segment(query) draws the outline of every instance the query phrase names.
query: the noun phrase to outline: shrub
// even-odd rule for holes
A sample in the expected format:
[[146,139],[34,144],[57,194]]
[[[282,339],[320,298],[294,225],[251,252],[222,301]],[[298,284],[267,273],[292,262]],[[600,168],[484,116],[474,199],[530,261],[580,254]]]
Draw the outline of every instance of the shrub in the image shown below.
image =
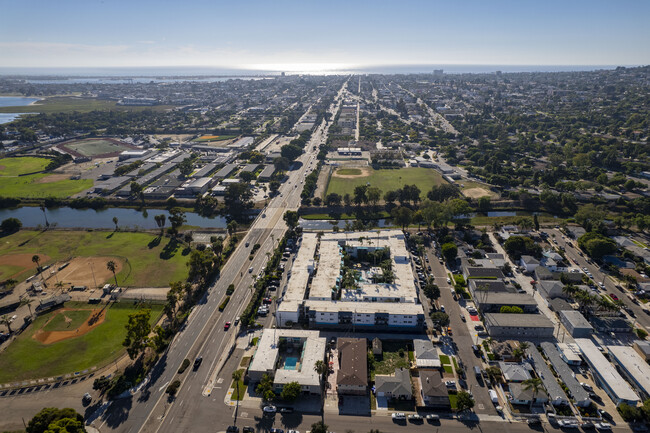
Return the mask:
[[170,396],[174,396],[177,392],[179,387],[180,387],[181,383],[179,380],[175,380],[167,387],[165,392],[169,394]]
[[184,359],[178,371],[178,374],[181,374],[189,367],[190,363],[189,359],[185,358],[187,359]]
[[227,296],[232,295],[233,292],[234,294],[235,288],[234,284],[230,284],[227,288],[226,293]]
[[223,311],[229,302],[230,300],[230,296],[226,296],[223,300],[219,306],[219,311]]

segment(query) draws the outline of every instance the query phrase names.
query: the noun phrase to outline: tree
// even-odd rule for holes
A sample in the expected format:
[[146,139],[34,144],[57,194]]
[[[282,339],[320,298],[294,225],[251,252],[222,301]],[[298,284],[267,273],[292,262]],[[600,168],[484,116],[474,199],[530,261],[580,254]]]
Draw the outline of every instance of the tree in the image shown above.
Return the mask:
[[45,203],[41,203],[39,207],[40,207],[40,209],[43,213],[44,214],[45,222],[46,227],[49,227],[49,224],[46,213],[46,208],[44,204]]
[[475,403],[472,397],[467,391],[462,391],[457,394],[456,405],[458,411],[463,412],[469,410],[473,408]]
[[198,250],[192,250],[187,265],[189,268],[188,279],[192,281],[206,281],[207,277],[211,274],[213,267],[213,252],[207,249],[202,251]]
[[130,192],[132,196],[136,196],[140,194],[143,190],[143,188],[141,185],[134,181],[133,180],[130,184]]
[[328,206],[340,206],[342,198],[339,194],[335,193],[331,193],[326,196],[325,200],[325,204]]
[[4,315],[0,317],[0,323],[6,326],[10,335],[12,332],[11,325],[12,321],[10,317],[6,315]]
[[539,231],[540,227],[539,220],[538,221],[538,216],[539,215],[535,214],[533,216],[533,223],[535,231]]
[[32,311],[31,304],[35,301],[32,299],[27,297],[20,300],[20,306],[27,305],[30,313],[30,316],[32,316]]
[[381,190],[377,187],[369,187],[367,190],[367,197],[369,202],[374,206],[376,206],[381,198]]
[[227,225],[227,231],[230,236],[232,236],[235,234],[236,234],[238,226],[237,222],[233,220],[231,220]]
[[411,223],[413,211],[406,207],[399,207],[394,209],[391,213],[391,215],[397,224],[401,226],[403,231]]
[[289,229],[293,231],[298,225],[299,217],[297,212],[295,211],[285,211],[284,216],[283,214],[283,219],[286,223]]
[[313,424],[312,424],[311,428],[311,432],[314,433],[328,433],[328,426],[322,421],[320,421]]
[[111,260],[107,262],[107,269],[111,271],[113,273],[116,287],[118,286],[118,284],[116,276],[116,263],[112,260]]
[[129,356],[132,360],[136,359],[139,355],[147,346],[149,340],[148,336],[151,331],[150,319],[151,315],[151,309],[141,309],[128,316],[128,323],[125,325],[127,334],[123,343]]
[[227,186],[224,197],[224,201],[228,213],[234,218],[241,216],[244,212],[252,207],[252,193],[248,185],[244,183],[235,183]]
[[455,198],[460,196],[460,190],[453,185],[446,183],[438,185],[434,185],[431,190],[427,193],[427,197],[432,201],[443,202],[449,199]]
[[60,433],[80,433],[86,431],[83,426],[84,417],[71,408],[60,409],[51,407],[49,408],[44,408],[31,419],[28,424],[26,430],[27,433],[46,433],[48,430]]
[[489,196],[483,196],[478,199],[478,209],[483,212],[487,212],[490,209],[491,205],[491,200]]
[[413,218],[412,216],[413,222],[418,224],[418,233],[420,230],[421,225],[424,221],[425,223],[424,216],[422,210],[418,210],[413,213]]
[[292,402],[296,400],[300,396],[301,390],[301,386],[298,381],[294,381],[284,385],[280,396],[284,400],[288,402]]
[[166,217],[164,214],[160,214],[153,217],[157,225],[160,229],[160,237],[164,236],[163,235],[164,228],[166,221]]
[[447,242],[449,243],[444,243],[441,247],[441,252],[443,256],[448,263],[450,263],[454,262],[457,256],[458,249],[456,245],[451,242]]
[[118,231],[118,219],[115,215],[112,219],[113,222],[115,226],[115,231]]
[[256,387],[255,392],[262,397],[263,401],[267,402],[271,401],[275,398],[275,394],[273,390],[273,380],[271,376],[267,374],[264,374],[260,382]]
[[434,326],[443,327],[449,326],[448,325],[450,321],[449,316],[445,313],[440,311],[436,311],[436,312],[431,313],[431,319],[434,325]]
[[513,259],[518,261],[522,255],[530,255],[538,258],[541,254],[541,249],[540,245],[534,242],[530,237],[524,236],[511,236],[504,242],[503,246],[505,250]]
[[578,240],[578,244],[582,250],[586,252],[591,258],[599,259],[606,255],[611,254],[617,251],[616,243],[611,239],[597,232],[591,231],[581,236]]
[[522,381],[522,390],[532,390],[533,394],[531,400],[530,408],[532,409],[532,406],[534,403],[540,390],[543,390],[542,380],[539,378],[532,378]]
[[173,207],[169,212],[169,221],[171,226],[170,231],[173,235],[178,234],[178,230],[186,221],[185,212],[179,207]]
[[239,403],[240,397],[239,392],[240,387],[238,383],[241,379],[242,375],[242,370],[234,370],[232,374],[232,378],[235,384],[235,386],[237,390],[237,399],[236,397],[237,404],[237,408]]
[[355,187],[354,192],[354,196],[353,200],[356,205],[359,206],[364,203],[368,202],[367,192],[368,186],[366,185],[360,185]]
[[239,177],[245,182],[247,182],[249,183],[256,179],[257,176],[252,172],[245,172],[243,171],[239,173]]
[[280,150],[281,152],[281,156],[289,161],[293,161],[299,157],[303,152],[302,148],[294,144],[288,144],[282,146]]
[[272,194],[273,194],[277,193],[281,185],[281,183],[280,182],[276,180],[273,180],[269,182],[269,189]]
[[276,157],[273,161],[274,167],[275,165],[276,170],[281,171],[286,171],[288,170],[290,166],[290,162],[288,158],[282,157]]
[[2,221],[0,225],[0,231],[7,234],[13,233],[19,231],[22,227],[22,223],[18,218],[11,217]]
[[40,264],[40,257],[37,255],[33,255],[31,261],[36,264],[37,272],[39,272],[41,271]]
[[[636,407],[631,406],[626,403],[621,403],[617,408],[617,409],[624,421],[629,422],[633,422],[642,419],[643,415],[643,410]],[[644,405],[645,408],[645,402]]]
[[187,158],[177,165],[177,167],[184,178],[188,176],[192,173],[193,169],[192,159],[191,158]]
[[429,299],[434,300],[439,298],[441,293],[439,287],[435,284],[431,282],[427,282],[423,288],[424,293]]

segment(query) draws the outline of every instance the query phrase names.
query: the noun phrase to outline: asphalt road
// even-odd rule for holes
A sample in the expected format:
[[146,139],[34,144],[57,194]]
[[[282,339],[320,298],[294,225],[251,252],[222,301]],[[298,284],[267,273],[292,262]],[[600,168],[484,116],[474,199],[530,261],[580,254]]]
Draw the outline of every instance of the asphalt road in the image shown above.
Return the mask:
[[619,289],[614,282],[606,273],[602,272],[598,266],[587,262],[586,257],[578,255],[577,243],[567,239],[563,239],[563,234],[557,229],[543,229],[541,230],[549,234],[549,240],[554,239],[557,243],[557,245],[565,248],[565,253],[572,263],[579,267],[581,270],[586,267],[593,276],[592,280],[597,283],[604,283],[605,289],[599,288],[601,294],[606,294],[614,293],[623,303],[633,311],[636,317],[633,317],[623,311],[623,312],[633,324],[635,322],[650,330],[650,318],[640,306],[630,301],[627,297],[626,291]]
[[[447,270],[439,260],[432,249],[428,248],[426,251],[435,281],[441,292],[439,303],[445,306],[445,310],[449,316],[452,333],[451,337],[456,344],[457,350],[456,357],[464,364],[467,384],[474,397],[476,403],[474,410],[477,414],[497,415],[496,410],[490,399],[486,385],[482,380],[480,384],[473,372],[474,366],[484,368],[480,357],[475,356],[471,346],[476,344],[476,338],[470,331],[471,321],[463,322],[460,315],[466,316],[459,303],[453,299],[452,288],[447,282]],[[441,340],[448,338],[444,336]],[[459,301],[464,304],[463,300]]]

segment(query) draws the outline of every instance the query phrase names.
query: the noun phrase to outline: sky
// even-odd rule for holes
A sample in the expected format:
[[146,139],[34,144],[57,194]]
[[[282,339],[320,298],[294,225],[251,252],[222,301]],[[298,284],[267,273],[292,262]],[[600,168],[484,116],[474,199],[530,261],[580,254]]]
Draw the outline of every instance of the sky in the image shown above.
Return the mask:
[[37,68],[65,67],[76,68],[191,66],[277,70],[318,70],[360,68],[373,65],[641,65],[650,64],[650,1],[644,0],[516,0],[397,1],[279,0],[187,0],[181,1],[151,0],[0,0],[0,67]]

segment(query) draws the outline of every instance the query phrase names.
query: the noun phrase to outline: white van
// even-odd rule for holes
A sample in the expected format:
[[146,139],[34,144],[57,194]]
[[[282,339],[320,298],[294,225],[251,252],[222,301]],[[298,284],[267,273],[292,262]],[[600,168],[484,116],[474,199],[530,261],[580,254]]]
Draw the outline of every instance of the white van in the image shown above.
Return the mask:
[[494,404],[498,404],[499,400],[498,401],[498,396],[495,390],[491,389],[489,391],[489,395],[491,400]]

